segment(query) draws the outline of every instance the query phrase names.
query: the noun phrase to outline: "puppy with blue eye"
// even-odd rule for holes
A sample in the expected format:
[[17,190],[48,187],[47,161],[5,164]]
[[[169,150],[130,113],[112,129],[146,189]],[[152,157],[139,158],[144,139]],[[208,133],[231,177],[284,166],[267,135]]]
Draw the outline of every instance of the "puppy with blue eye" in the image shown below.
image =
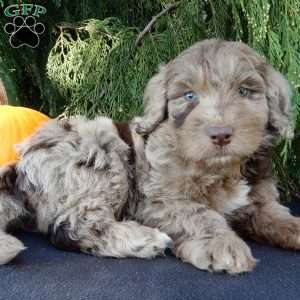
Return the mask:
[[290,91],[287,81],[253,50],[244,44],[217,40],[206,40],[196,44],[165,65],[148,83],[144,96],[144,115],[127,124],[114,122],[107,118],[98,118],[91,121],[78,117],[67,120],[53,120],[19,147],[22,158],[17,164],[0,170],[0,264],[6,263],[25,248],[21,242],[5,232],[9,225],[25,216],[35,225],[35,229],[48,235],[55,246],[67,250],[77,250],[97,256],[125,257],[130,256],[149,258],[162,254],[166,247],[170,247],[176,256],[202,270],[223,271],[233,274],[251,271],[256,263],[247,244],[238,236],[237,232],[243,233],[256,240],[265,241],[284,248],[300,250],[300,219],[293,217],[285,207],[279,204],[277,188],[271,172],[270,152],[279,138],[292,135],[289,125],[289,107]]
[[224,271],[233,274],[251,271],[256,263],[248,246],[236,233],[243,233],[256,240],[265,241],[277,246],[290,249],[300,249],[300,219],[291,216],[287,208],[279,204],[279,198],[275,182],[271,170],[270,152],[279,138],[292,135],[289,125],[290,100],[290,89],[287,81],[253,50],[244,44],[217,40],[207,40],[196,44],[162,67],[147,85],[144,98],[145,114],[139,122],[138,131],[148,136],[145,148],[145,156],[148,162],[148,168],[141,177],[143,197],[139,203],[135,216],[142,224],[158,228],[168,234],[174,241],[173,251],[176,256],[203,270]]

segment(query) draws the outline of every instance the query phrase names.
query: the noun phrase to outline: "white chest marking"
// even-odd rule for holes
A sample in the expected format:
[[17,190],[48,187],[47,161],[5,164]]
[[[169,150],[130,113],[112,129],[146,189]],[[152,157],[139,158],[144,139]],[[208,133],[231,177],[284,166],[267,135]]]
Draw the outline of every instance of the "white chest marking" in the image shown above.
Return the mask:
[[248,193],[249,195],[250,187],[243,181],[241,181],[236,187],[234,191],[230,196],[230,198],[225,201],[224,204],[222,211],[225,214],[230,214],[235,210],[247,205],[250,203],[249,200]]

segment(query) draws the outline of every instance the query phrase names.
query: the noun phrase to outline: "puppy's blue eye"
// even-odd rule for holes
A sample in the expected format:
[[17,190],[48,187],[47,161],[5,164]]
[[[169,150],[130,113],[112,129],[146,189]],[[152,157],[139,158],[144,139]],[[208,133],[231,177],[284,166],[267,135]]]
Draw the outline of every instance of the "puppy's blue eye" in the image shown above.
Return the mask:
[[243,87],[240,87],[238,90],[239,95],[242,97],[246,97],[250,95],[250,90]]
[[196,94],[192,91],[187,91],[189,92],[184,93],[184,97],[187,101],[192,102],[197,100],[198,98]]

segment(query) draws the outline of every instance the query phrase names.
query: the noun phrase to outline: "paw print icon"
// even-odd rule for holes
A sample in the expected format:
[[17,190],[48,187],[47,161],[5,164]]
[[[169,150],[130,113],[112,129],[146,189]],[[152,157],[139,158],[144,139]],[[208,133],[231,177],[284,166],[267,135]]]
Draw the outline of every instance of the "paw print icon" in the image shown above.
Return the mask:
[[39,44],[40,40],[40,35],[44,33],[46,27],[41,23],[36,21],[36,19],[32,16],[28,16],[25,18],[21,16],[16,16],[11,23],[7,23],[4,27],[5,32],[10,35],[9,41],[11,46],[14,48],[18,48],[24,46],[28,46],[32,48],[36,48]]

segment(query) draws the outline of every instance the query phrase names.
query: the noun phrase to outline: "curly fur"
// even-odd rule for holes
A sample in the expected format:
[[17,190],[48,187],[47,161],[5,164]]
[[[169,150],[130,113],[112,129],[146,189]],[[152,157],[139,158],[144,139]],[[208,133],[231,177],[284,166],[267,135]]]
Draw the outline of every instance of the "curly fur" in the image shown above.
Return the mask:
[[[106,118],[98,118],[91,121],[78,117],[69,120],[51,121],[18,148],[23,158],[14,166],[9,166],[0,172],[0,254],[0,263],[6,263],[24,248],[22,244],[5,232],[10,222],[26,214],[30,216],[38,231],[48,234],[54,246],[68,250],[77,250],[98,256],[122,257],[131,256],[150,258],[163,253],[165,247],[170,247],[176,256],[203,270],[224,271],[233,274],[251,271],[256,263],[249,248],[236,232],[244,233],[257,240],[263,240],[285,248],[300,249],[300,220],[290,215],[287,209],[278,203],[278,194],[270,169],[269,152],[278,138],[292,133],[289,123],[289,105],[290,91],[287,81],[253,50],[241,43],[213,40],[206,40],[196,44],[162,67],[147,85],[144,98],[144,116],[135,119],[128,125],[115,123]],[[229,144],[222,147],[212,143],[208,128],[231,127],[233,133]],[[189,90],[197,94],[197,101],[189,102],[183,97]],[[237,92],[241,86],[250,91],[245,97]]]

